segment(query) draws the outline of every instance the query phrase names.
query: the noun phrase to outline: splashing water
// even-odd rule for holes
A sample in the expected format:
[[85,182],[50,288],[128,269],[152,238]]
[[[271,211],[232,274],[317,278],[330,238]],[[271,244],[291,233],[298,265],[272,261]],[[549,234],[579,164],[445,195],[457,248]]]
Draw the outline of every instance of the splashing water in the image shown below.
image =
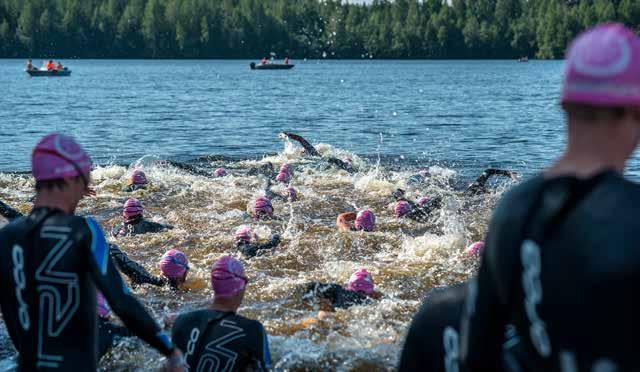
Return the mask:
[[[422,169],[406,167],[401,169],[383,165],[379,159],[373,164],[346,151],[323,144],[316,145],[320,154],[349,160],[360,172],[353,174],[333,168],[320,160],[302,157],[298,148],[285,139],[283,152],[258,160],[196,160],[189,165],[211,174],[216,167],[223,166],[230,172],[227,177],[213,178],[192,174],[167,164],[158,164],[156,157],[145,156],[130,166],[110,165],[99,167],[92,172],[97,196],[81,201],[78,214],[95,216],[106,230],[119,223],[122,204],[131,195],[144,203],[146,218],[173,225],[175,229],[160,233],[121,238],[116,241],[129,256],[159,276],[159,257],[169,248],[178,248],[188,255],[192,269],[186,284],[188,291],[178,293],[149,286],[134,287],[134,292],[160,323],[169,314],[203,307],[210,300],[209,269],[215,259],[228,253],[244,260],[250,282],[241,314],[261,321],[269,334],[274,368],[278,370],[329,369],[361,371],[392,369],[396,366],[407,328],[425,293],[433,287],[465,280],[474,270],[474,265],[464,258],[465,246],[484,237],[491,209],[508,183],[481,197],[464,198],[451,185],[456,176],[455,170],[432,166],[424,183],[411,183],[406,180]],[[311,281],[346,283],[351,273],[362,266],[371,272],[382,297],[373,304],[342,309],[317,317],[320,306],[303,302],[295,294],[298,288]],[[249,170],[271,161],[275,168],[286,161],[296,167],[291,183],[299,192],[300,199],[292,203],[274,200],[275,215],[281,220],[261,222],[247,218],[248,203],[263,192],[264,176],[250,174]],[[162,365],[158,354],[138,339],[121,340],[100,362],[101,370],[151,369]],[[396,219],[389,207],[393,200],[390,194],[398,187],[404,188],[411,199],[438,195],[444,198],[443,206],[427,224]],[[271,253],[245,261],[234,248],[234,231],[242,224],[248,225],[264,240],[274,233],[280,234],[284,241]],[[25,213],[29,211],[34,182],[27,174],[0,174],[0,199]],[[355,208],[372,208],[377,216],[376,232],[337,232],[334,219],[341,213]],[[144,169],[150,182],[149,188],[128,194],[121,192],[133,167]],[[0,371],[13,365],[7,354],[0,356]],[[10,344],[5,330],[0,332],[0,344]],[[284,193],[285,186],[274,185],[273,192]]]

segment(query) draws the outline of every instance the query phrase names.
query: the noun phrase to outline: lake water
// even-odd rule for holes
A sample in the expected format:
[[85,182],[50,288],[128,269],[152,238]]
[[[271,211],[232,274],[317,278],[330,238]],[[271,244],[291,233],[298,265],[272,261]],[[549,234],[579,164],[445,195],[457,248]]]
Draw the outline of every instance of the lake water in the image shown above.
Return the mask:
[[[269,336],[275,370],[389,370],[395,367],[409,322],[428,289],[464,280],[475,271],[475,263],[464,255],[465,246],[484,237],[491,211],[504,189],[539,170],[560,152],[564,141],[563,118],[558,104],[563,62],[461,61],[292,61],[297,66],[291,71],[249,71],[248,61],[64,61],[73,72],[70,78],[30,78],[22,71],[22,60],[0,60],[0,199],[28,213],[34,184],[29,175],[6,172],[29,170],[30,151],[37,140],[51,130],[73,134],[100,164],[93,172],[97,196],[82,201],[78,213],[95,216],[106,230],[121,222],[122,203],[131,195],[143,201],[147,218],[176,226],[171,231],[112,240],[153,274],[159,274],[158,261],[163,252],[176,246],[188,255],[191,268],[185,291],[177,292],[145,286],[133,290],[159,321],[175,312],[203,307],[211,296],[208,271],[213,261],[226,253],[240,257],[234,246],[234,230],[248,223],[263,240],[275,232],[283,237],[282,245],[266,255],[245,260],[250,283],[241,314],[263,321]],[[383,297],[369,305],[338,310],[323,320],[315,319],[321,305],[305,302],[293,294],[311,280],[344,284],[358,267],[367,267]],[[294,203],[274,200],[275,213],[280,219],[272,221],[252,221],[246,214],[253,200],[263,192],[264,177],[250,171],[269,162],[276,167],[289,162],[296,170],[291,183],[302,197]],[[159,366],[159,355],[134,338],[119,342],[100,364],[102,371],[144,369]],[[444,204],[426,224],[394,217],[391,193],[397,188],[406,189],[409,198],[441,196]],[[513,169],[523,176],[514,181],[496,182],[491,193],[474,198],[463,195],[459,189],[489,165]],[[297,146],[276,136],[282,130],[299,133],[315,144],[322,155],[352,160],[356,173],[337,170],[321,160],[302,156]],[[376,232],[336,232],[335,219],[340,212],[371,208],[377,215]],[[143,168],[151,182],[150,188],[129,194],[121,192],[133,167]],[[6,333],[0,334],[0,371],[10,366]],[[156,160],[166,159],[188,162],[201,172],[194,173]],[[427,167],[431,175],[423,182],[409,183],[409,176]],[[221,179],[206,176],[217,166],[228,167],[230,175]],[[640,170],[637,159],[631,162],[629,173],[636,177]],[[284,185],[276,185],[272,191],[282,193]]]

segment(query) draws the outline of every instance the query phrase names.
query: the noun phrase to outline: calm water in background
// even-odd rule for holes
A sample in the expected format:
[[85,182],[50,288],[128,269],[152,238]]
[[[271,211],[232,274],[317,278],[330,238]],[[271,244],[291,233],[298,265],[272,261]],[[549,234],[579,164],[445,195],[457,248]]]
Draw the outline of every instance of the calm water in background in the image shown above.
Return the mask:
[[100,163],[127,163],[145,154],[182,159],[208,154],[243,157],[275,153],[282,147],[275,134],[283,130],[297,131],[314,143],[323,142],[365,156],[382,155],[386,158],[403,161],[442,162],[466,172],[491,164],[514,168],[526,173],[536,171],[557,154],[563,143],[562,115],[557,104],[563,68],[563,62],[460,61],[291,61],[297,65],[292,71],[249,71],[249,61],[195,61],[83,60],[63,61],[73,72],[71,78],[31,78],[23,73],[23,60],[0,60],[0,145],[4,150],[0,159],[0,171],[28,169],[29,153],[37,138],[54,130],[74,134]]

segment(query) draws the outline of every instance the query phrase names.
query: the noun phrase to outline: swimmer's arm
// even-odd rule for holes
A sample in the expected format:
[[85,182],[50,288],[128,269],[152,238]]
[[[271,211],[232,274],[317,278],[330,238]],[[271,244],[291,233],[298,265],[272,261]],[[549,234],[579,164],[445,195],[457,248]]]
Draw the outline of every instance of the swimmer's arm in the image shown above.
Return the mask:
[[355,226],[354,224],[357,216],[357,212],[347,212],[339,215],[336,220],[336,224],[339,230],[342,231],[351,231]]
[[491,176],[498,176],[513,177],[514,173],[510,171],[499,169],[492,168],[488,168],[469,186],[466,192],[471,194],[480,193],[484,191],[486,186],[486,182],[488,181]]
[[348,163],[336,158],[332,157],[328,158],[327,157],[327,162],[334,165],[343,170],[348,171],[348,172],[353,171],[353,167]]
[[268,242],[264,244],[258,245],[256,247],[257,250],[265,250],[274,248],[278,246],[281,240],[280,236],[278,234],[274,234],[271,238],[272,239]]
[[97,287],[101,291],[114,312],[132,332],[166,356],[170,356],[175,351],[172,343],[145,309],[142,304],[138,302],[124,283],[109,255],[109,248],[101,228],[95,220],[87,218],[87,227],[90,231],[87,235],[85,246],[89,248],[87,254],[87,264],[91,275]]
[[301,144],[307,153],[308,155],[315,156],[321,156],[319,152],[306,140],[302,137],[298,135],[292,133],[284,132],[283,134],[287,136],[289,138]]
[[492,265],[487,258],[489,251],[496,248],[491,246],[491,238],[490,235],[487,239],[487,248],[483,254],[483,260],[477,278],[472,279],[468,286],[466,302],[461,323],[461,347],[460,354],[462,364],[470,370],[487,371],[502,370],[502,345],[504,341],[504,330],[508,321],[509,313],[507,308],[501,301],[496,284],[498,279]]
[[15,219],[23,216],[24,215],[20,212],[14,209],[8,205],[0,201],[0,214],[8,220],[11,221]]
[[162,286],[166,283],[164,279],[151,275],[146,269],[136,262],[132,260],[115,244],[109,244],[109,253],[117,268],[124,274],[131,279],[134,284],[151,284],[157,286]]

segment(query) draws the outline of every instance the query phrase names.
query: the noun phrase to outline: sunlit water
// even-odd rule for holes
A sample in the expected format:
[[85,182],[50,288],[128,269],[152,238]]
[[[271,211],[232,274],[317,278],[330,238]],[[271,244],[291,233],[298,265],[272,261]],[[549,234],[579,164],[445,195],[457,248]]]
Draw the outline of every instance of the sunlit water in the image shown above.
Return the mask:
[[[562,116],[557,104],[562,68],[561,62],[531,62],[527,64],[493,61],[433,62],[293,61],[298,64],[292,71],[248,71],[248,61],[68,61],[73,73],[70,78],[28,78],[21,70],[21,60],[0,60],[0,147],[0,199],[28,213],[34,184],[28,175],[7,172],[28,170],[30,150],[39,137],[55,129],[75,135],[100,165],[93,173],[98,197],[83,200],[78,213],[96,216],[106,230],[120,222],[121,206],[129,195],[120,191],[133,167],[143,167],[152,183],[149,189],[132,193],[144,202],[147,218],[174,225],[176,229],[157,234],[117,239],[117,243],[133,258],[157,275],[160,254],[175,246],[188,254],[192,266],[185,293],[144,286],[133,289],[160,323],[168,314],[203,307],[210,298],[209,267],[222,254],[235,254],[233,233],[242,223],[254,227],[263,238],[278,232],[284,241],[272,254],[245,261],[250,281],[242,314],[263,321],[269,335],[276,370],[387,370],[395,367],[409,322],[429,288],[464,280],[473,272],[474,263],[464,258],[464,247],[484,236],[491,211],[501,193],[514,182],[500,182],[491,194],[464,199],[458,190],[488,165],[515,169],[523,178],[539,170],[559,152],[563,143]],[[309,281],[345,283],[358,267],[367,267],[383,297],[372,304],[337,311],[322,321],[312,321],[320,308],[303,303],[293,295],[298,287]],[[297,168],[291,184],[300,191],[301,201],[274,203],[279,221],[256,222],[246,218],[247,204],[262,192],[264,178],[246,173],[268,160],[276,166],[288,161]],[[395,218],[389,207],[392,190],[406,188],[411,198],[437,195],[444,196],[444,206],[427,225]],[[122,342],[100,362],[103,370],[147,369],[160,366],[159,354],[132,338]],[[283,129],[300,133],[316,144],[322,155],[353,158],[359,172],[350,175],[301,156],[297,147],[276,137]],[[367,207],[374,209],[379,220],[375,233],[339,232],[334,228],[337,213]],[[187,173],[174,167],[155,165],[155,160],[170,159],[190,161],[204,155],[223,156],[193,162],[208,173],[221,164],[231,170],[228,177],[215,179]],[[418,170],[429,168],[432,175],[424,184],[407,185],[407,178]],[[0,371],[11,363],[4,353],[0,355]],[[635,159],[628,172],[635,177],[640,169]]]

